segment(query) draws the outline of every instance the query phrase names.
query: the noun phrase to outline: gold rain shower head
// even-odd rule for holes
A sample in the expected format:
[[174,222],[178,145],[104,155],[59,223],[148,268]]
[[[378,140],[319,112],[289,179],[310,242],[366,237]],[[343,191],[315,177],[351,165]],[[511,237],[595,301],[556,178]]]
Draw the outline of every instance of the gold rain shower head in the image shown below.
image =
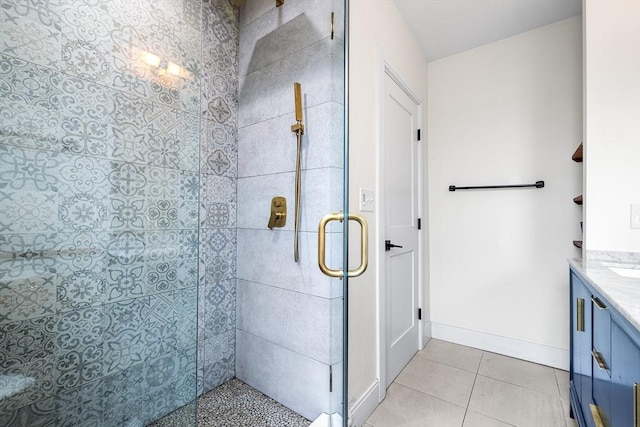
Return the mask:
[[279,7],[283,5],[285,1],[286,0],[276,0],[276,7]]

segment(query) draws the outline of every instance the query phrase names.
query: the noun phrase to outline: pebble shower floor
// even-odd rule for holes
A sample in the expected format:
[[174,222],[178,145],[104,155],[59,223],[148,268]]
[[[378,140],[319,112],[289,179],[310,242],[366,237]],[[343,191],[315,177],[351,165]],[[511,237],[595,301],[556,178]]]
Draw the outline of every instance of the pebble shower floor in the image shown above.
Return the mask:
[[[198,398],[197,403],[197,427],[307,427],[312,423],[308,420],[235,378]],[[187,405],[152,424],[148,427],[182,427],[190,424],[193,411],[192,405]]]

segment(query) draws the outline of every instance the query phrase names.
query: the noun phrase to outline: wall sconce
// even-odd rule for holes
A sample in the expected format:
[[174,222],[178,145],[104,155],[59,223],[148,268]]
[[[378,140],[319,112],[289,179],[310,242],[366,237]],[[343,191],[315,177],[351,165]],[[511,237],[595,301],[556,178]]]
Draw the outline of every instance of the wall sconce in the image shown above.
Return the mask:
[[174,62],[162,60],[159,56],[149,52],[145,52],[143,55],[143,61],[148,65],[156,69],[157,69],[157,74],[160,76],[168,74],[178,77],[182,77],[186,78],[190,77],[191,73],[190,72]]

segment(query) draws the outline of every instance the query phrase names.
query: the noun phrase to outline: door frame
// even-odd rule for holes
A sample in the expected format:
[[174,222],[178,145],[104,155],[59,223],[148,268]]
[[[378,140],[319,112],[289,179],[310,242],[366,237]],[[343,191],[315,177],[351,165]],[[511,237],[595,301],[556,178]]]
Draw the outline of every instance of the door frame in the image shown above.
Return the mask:
[[[386,61],[380,61],[378,85],[379,90],[378,99],[378,119],[376,147],[376,183],[378,204],[376,208],[378,213],[375,228],[378,241],[374,243],[377,270],[376,275],[378,351],[377,367],[379,382],[379,403],[386,397],[386,385],[387,339],[386,335],[387,325],[387,306],[385,296],[387,291],[384,243],[386,216],[386,201],[384,192],[385,172],[382,156],[385,131],[385,123],[383,119],[385,96],[385,80],[387,75],[403,90],[412,101],[416,103],[418,113],[417,122],[417,128],[421,130],[421,143],[417,145],[418,165],[417,177],[418,183],[418,216],[423,219],[423,224],[427,224],[423,209],[424,194],[423,173],[424,144],[426,133],[423,128],[423,102]],[[424,263],[423,257],[424,251],[423,234],[419,234],[418,239],[417,257],[418,263],[418,293],[419,307],[422,308],[423,318],[419,320],[418,333],[418,350],[424,346],[424,315],[429,312],[423,307],[424,299],[424,273],[423,269]]]

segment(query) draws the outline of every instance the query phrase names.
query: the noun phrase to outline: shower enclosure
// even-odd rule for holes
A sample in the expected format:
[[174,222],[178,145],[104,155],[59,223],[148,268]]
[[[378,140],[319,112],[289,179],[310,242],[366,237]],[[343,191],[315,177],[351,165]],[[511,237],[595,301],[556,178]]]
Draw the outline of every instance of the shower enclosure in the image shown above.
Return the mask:
[[[311,421],[324,415],[333,426],[346,425],[343,369],[346,356],[343,341],[346,279],[325,277],[318,268],[318,223],[324,215],[345,210],[345,0],[287,0],[277,7],[274,0],[0,0],[0,426],[145,426],[179,409],[184,426],[197,424],[197,398],[235,377]],[[293,259],[293,222],[272,230],[267,227],[272,197],[284,196],[293,207],[296,158],[293,82],[301,82],[305,127],[301,142],[301,186],[298,262]],[[325,236],[328,266],[342,269],[347,225],[332,222]]]

